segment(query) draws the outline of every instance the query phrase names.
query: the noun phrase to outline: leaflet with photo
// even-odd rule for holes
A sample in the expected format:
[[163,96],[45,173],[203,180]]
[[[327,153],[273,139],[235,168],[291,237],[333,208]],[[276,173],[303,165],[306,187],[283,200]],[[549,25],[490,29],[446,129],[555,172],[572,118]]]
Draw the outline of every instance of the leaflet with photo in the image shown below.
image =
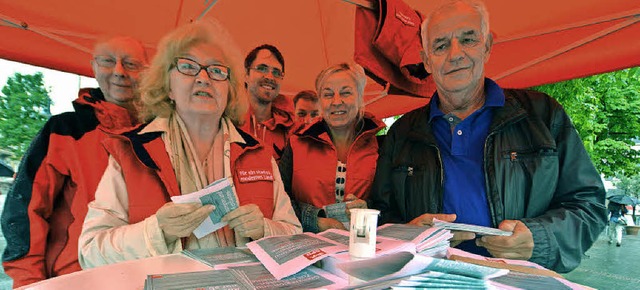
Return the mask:
[[433,221],[435,227],[443,228],[452,231],[464,231],[473,232],[479,235],[484,235],[505,236],[511,236],[512,232],[500,230],[500,229],[481,226],[468,224],[458,223],[452,223],[434,219]]
[[193,232],[197,238],[201,238],[208,234],[213,232],[227,225],[227,223],[221,221],[226,214],[239,207],[239,203],[236,195],[234,191],[233,184],[230,178],[223,178],[216,181],[199,191],[184,195],[171,197],[172,201],[176,203],[200,203],[204,205],[210,204],[215,206],[215,210],[210,213],[209,218],[204,220]]
[[266,237],[259,240],[248,243],[247,246],[276,279],[281,279],[298,272],[310,265],[332,254],[348,250],[348,246],[336,242],[321,236],[311,233],[304,233],[295,235]]

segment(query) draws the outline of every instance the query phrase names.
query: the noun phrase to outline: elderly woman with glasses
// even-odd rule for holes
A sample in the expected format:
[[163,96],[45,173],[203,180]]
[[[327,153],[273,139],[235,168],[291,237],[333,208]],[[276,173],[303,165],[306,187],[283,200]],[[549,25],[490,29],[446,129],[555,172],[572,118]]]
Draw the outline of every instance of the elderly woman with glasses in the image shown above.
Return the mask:
[[[79,259],[83,268],[177,252],[186,249],[238,246],[265,236],[301,233],[301,228],[282,183],[277,166],[269,151],[250,135],[238,129],[247,108],[241,59],[238,48],[224,29],[216,22],[210,20],[190,23],[168,34],[159,44],[157,54],[142,81],[142,119],[145,123],[136,129],[111,138],[104,144],[110,154],[109,164],[96,191],[95,201],[91,202],[79,242]],[[195,203],[181,204],[170,202],[170,197],[191,193],[203,189],[213,182],[225,178],[231,180],[239,206],[221,218],[229,225],[198,239],[191,233],[216,209],[212,206]]]
[[378,152],[377,132],[384,128],[384,124],[370,115],[364,113],[364,104],[363,95],[366,79],[363,68],[354,63],[342,63],[325,68],[316,78],[316,88],[319,99],[322,119],[316,121],[295,132],[290,138],[279,164],[280,170],[286,190],[293,201],[294,207],[302,223],[304,231],[318,232],[333,228],[344,229],[349,220],[348,211],[352,208],[366,208],[369,194],[374,177]]

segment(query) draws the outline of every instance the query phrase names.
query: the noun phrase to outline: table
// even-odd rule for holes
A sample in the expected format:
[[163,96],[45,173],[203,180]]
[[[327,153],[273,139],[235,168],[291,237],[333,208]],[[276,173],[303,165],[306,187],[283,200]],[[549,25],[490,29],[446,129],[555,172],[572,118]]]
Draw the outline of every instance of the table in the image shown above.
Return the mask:
[[109,290],[116,289],[143,289],[146,277],[151,274],[158,274],[190,272],[211,270],[213,268],[181,254],[170,254],[143,259],[127,261],[123,262],[85,270],[52,278],[25,286],[17,289],[44,289],[49,290],[62,289],[66,290],[71,289]]

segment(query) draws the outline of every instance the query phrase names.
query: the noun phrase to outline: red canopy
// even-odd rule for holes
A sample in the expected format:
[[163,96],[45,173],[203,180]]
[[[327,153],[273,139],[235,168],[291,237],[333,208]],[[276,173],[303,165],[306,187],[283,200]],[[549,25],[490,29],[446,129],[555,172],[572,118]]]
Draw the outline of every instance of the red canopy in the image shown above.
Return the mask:
[[[0,58],[12,60],[55,69],[90,76],[90,55],[95,39],[102,36],[124,34],[133,36],[144,42],[152,53],[157,42],[166,32],[181,24],[200,17],[216,17],[229,29],[245,52],[260,44],[269,43],[280,47],[285,57],[287,74],[283,84],[283,94],[292,95],[303,89],[312,89],[316,74],[327,65],[353,59],[355,5],[342,0],[181,0],[177,1],[123,0],[100,1],[90,0],[66,0],[62,1],[40,0],[0,0]],[[640,2],[632,0],[558,0],[512,1],[486,0],[490,16],[491,29],[496,35],[495,44],[487,69],[487,75],[506,87],[526,87],[616,70],[640,65]],[[427,99],[402,96],[382,96],[382,88],[370,81],[365,98],[369,101],[368,109],[381,118],[402,113],[425,103]],[[425,14],[435,5],[435,1],[417,0],[404,0],[411,6]],[[349,2],[371,4],[370,0],[351,0]]]

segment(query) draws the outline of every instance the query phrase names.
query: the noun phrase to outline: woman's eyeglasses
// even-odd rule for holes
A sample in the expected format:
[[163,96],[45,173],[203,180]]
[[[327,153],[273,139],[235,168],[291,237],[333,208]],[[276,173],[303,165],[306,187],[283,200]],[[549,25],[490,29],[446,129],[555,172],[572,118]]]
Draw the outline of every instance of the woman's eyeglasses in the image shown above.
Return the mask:
[[174,64],[178,72],[190,76],[196,76],[201,72],[199,71],[205,70],[209,78],[216,81],[224,81],[228,79],[230,74],[230,68],[223,65],[218,64],[214,64],[206,66],[200,64],[193,60],[186,58],[181,58],[179,57],[174,59]]

